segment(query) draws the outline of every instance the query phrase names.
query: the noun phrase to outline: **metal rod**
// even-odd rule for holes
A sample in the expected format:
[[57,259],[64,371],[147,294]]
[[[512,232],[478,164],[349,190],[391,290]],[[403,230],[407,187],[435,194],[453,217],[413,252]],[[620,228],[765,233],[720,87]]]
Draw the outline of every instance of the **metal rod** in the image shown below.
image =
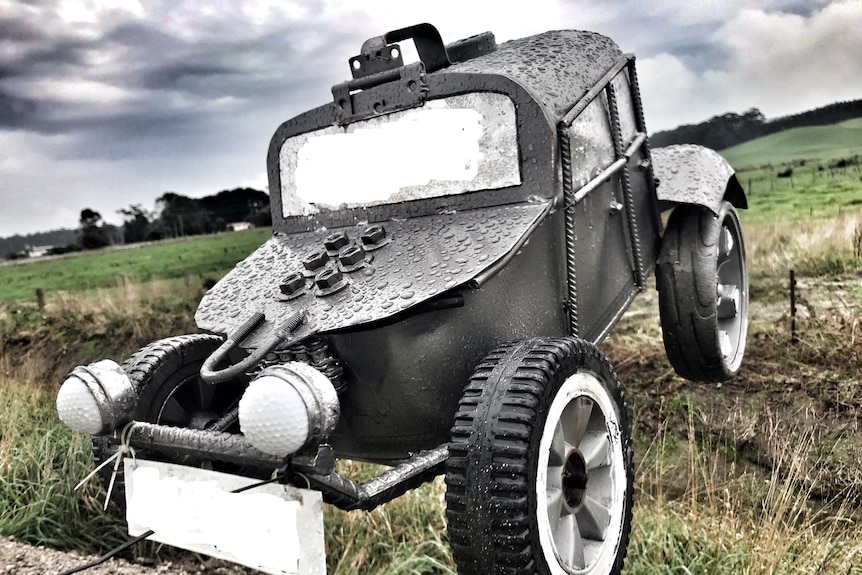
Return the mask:
[[634,58],[634,54],[625,54],[619,58],[615,64],[608,71],[572,108],[563,118],[560,123],[567,127],[571,125],[574,120],[605,88],[617,73],[630,62]]
[[307,475],[297,476],[294,482],[295,486],[307,486],[322,492],[324,501],[344,510],[371,510],[398,497],[407,491],[429,481],[444,471],[442,468],[448,456],[448,449],[445,444],[432,450],[418,453],[405,462],[363,483],[357,483],[336,473],[324,476],[318,475]]
[[[611,164],[576,192],[572,196],[572,207],[579,202],[601,185],[612,178],[619,171],[625,166],[627,162],[646,141],[646,134],[642,133],[638,133],[623,153],[623,156]],[[565,160],[563,167],[565,172],[566,167]],[[571,206],[566,203],[566,210]]]
[[[633,253],[635,282],[641,292],[646,289],[645,268],[643,260],[639,229],[635,209],[633,192],[628,169],[623,169],[620,174],[620,181],[623,191],[623,195],[626,212],[630,241]],[[621,122],[618,107],[616,92],[612,84],[607,85],[608,106],[611,118],[612,134],[614,146],[618,159],[623,159],[627,163],[631,156],[626,154],[627,150],[623,150]]]
[[[433,479],[443,471],[442,467],[448,457],[448,449],[445,444],[434,449],[417,453],[408,460],[363,483],[357,483],[336,473],[318,475],[313,470],[300,465],[291,467],[297,471],[293,483],[300,488],[304,486],[321,491],[325,501],[345,510],[360,509],[370,510],[403,494],[407,491]],[[183,457],[187,456],[200,460],[213,460],[267,469],[284,467],[286,460],[260,451],[251,445],[244,436],[237,434],[181,428],[141,422],[135,422],[130,431],[129,441],[132,448]]]
[[[651,194],[650,210],[655,230],[660,231],[662,227],[661,213],[658,207],[655,173],[650,150],[649,145],[645,145],[643,152],[647,174],[647,184]],[[628,64],[628,70],[632,96],[635,109],[635,113],[637,129],[646,136],[647,129],[646,128],[642,101],[636,68],[634,55],[632,55]]]
[[577,196],[574,191],[571,152],[571,145],[566,127],[561,124],[558,128],[561,152],[564,202],[564,229],[566,254],[566,265],[567,297],[565,306],[568,316],[568,334],[577,338],[579,334],[578,298],[577,289],[577,268],[575,256],[576,235],[573,206],[577,203]]
[[197,459],[214,460],[244,465],[258,465],[262,467],[274,468],[283,465],[283,459],[260,451],[251,445],[244,436],[224,432],[199,430],[160,425],[143,422],[136,422],[130,432],[130,444],[134,448],[181,456],[192,456]]

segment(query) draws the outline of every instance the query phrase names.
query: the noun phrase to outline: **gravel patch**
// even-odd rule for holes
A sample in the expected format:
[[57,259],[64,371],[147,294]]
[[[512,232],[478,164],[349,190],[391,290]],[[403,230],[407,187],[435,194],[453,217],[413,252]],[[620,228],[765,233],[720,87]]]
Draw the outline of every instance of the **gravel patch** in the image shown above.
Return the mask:
[[[95,559],[95,556],[85,556],[72,552],[64,552],[42,546],[31,546],[6,537],[0,537],[0,575],[57,575],[67,570],[81,566]],[[133,562],[123,559],[112,559],[99,566],[83,571],[83,575],[252,575],[260,572],[222,561],[197,557],[190,554],[188,560],[157,562],[143,558],[138,562]]]

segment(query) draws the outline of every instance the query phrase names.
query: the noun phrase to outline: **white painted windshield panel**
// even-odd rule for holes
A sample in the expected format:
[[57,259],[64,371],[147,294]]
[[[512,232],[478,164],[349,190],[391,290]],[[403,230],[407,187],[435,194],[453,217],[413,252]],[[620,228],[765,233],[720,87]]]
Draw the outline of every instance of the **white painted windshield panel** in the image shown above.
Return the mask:
[[501,94],[475,93],[427,102],[423,107],[373,118],[341,127],[332,127],[287,139],[280,152],[283,216],[311,214],[323,209],[331,210],[376,205],[465,193],[471,191],[496,189],[520,184],[515,111],[511,99]]

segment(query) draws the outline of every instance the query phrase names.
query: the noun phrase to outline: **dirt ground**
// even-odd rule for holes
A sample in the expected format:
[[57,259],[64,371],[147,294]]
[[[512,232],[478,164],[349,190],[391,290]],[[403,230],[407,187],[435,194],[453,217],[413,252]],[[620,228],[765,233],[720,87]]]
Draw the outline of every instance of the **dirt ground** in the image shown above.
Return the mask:
[[753,284],[749,331],[744,364],[735,378],[718,384],[695,383],[677,377],[665,357],[657,311],[657,297],[654,290],[642,294],[602,347],[609,356],[628,395],[636,436],[642,442],[666,432],[722,445],[733,459],[770,470],[788,460],[788,453],[801,454],[806,462],[801,474],[813,498],[825,501],[841,500],[862,509],[862,470],[857,463],[862,459],[862,322],[862,273],[840,279],[799,278],[796,329],[794,342],[786,286],[774,285],[767,288]]
[[[32,546],[4,537],[0,537],[0,575],[57,575],[68,570],[79,567],[97,558],[96,557],[67,553],[40,546]],[[88,575],[251,575],[260,572],[219,561],[190,556],[186,559],[158,563],[142,558],[133,563],[123,559],[112,559],[105,563],[81,572]]]

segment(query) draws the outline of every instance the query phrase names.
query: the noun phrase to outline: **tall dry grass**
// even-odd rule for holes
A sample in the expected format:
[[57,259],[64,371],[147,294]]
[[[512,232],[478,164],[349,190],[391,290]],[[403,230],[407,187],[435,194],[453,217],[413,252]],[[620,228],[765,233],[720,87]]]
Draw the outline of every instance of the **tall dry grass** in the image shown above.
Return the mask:
[[862,210],[849,210],[832,219],[814,219],[799,221],[780,221],[754,226],[743,226],[750,273],[761,276],[778,274],[782,276],[788,269],[794,269],[808,275],[834,274],[857,270],[862,260],[860,249],[862,242]]
[[814,496],[820,479],[817,465],[811,466],[812,454],[818,449],[813,432],[806,433],[800,442],[785,434],[779,421],[769,430],[767,441],[772,444],[770,452],[777,455],[768,467],[753,466],[735,456],[731,443],[719,438],[705,438],[699,431],[696,410],[690,409],[688,437],[678,438],[663,428],[646,449],[636,471],[639,486],[632,540],[626,572],[630,574],[680,573],[773,575],[807,573],[862,574],[862,527],[857,523],[858,511],[841,501],[821,501]]

